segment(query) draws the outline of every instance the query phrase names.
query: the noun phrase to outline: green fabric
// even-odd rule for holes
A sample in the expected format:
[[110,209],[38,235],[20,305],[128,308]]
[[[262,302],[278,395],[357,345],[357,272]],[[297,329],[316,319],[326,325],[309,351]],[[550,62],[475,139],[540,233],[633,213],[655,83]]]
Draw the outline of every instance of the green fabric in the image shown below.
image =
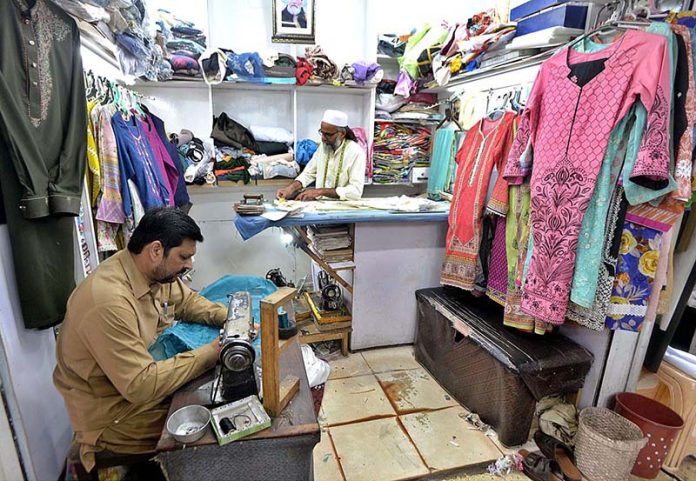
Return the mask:
[[23,0],[5,0],[0,3],[0,159],[2,207],[10,238],[16,281],[24,323],[27,328],[46,328],[62,321],[67,300],[74,287],[74,219],[66,214],[78,214],[86,162],[87,117],[78,28],[73,20],[58,7],[46,0],[37,0],[25,22],[22,13],[27,7]]
[[86,164],[86,105],[80,49],[79,31],[74,21],[58,7],[46,0],[37,0],[31,11],[31,20],[23,20],[21,13],[26,7],[21,0],[4,0],[0,6],[0,134],[6,143],[13,169],[17,174],[23,191],[19,207],[27,218],[45,217],[53,213],[77,215]]
[[422,29],[412,36],[408,40],[403,57],[400,60],[400,66],[408,72],[412,79],[416,79],[419,77],[418,64],[418,58],[424,50],[431,46],[443,43],[447,36],[448,32],[440,26],[432,27],[426,23]]

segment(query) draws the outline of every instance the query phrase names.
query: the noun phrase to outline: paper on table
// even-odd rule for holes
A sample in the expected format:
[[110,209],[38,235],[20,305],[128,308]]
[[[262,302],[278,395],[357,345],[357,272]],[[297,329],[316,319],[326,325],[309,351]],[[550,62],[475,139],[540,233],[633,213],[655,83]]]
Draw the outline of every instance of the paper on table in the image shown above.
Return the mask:
[[288,216],[289,212],[287,211],[283,211],[275,210],[273,211],[265,211],[261,216],[271,221],[275,222],[281,220],[287,216]]

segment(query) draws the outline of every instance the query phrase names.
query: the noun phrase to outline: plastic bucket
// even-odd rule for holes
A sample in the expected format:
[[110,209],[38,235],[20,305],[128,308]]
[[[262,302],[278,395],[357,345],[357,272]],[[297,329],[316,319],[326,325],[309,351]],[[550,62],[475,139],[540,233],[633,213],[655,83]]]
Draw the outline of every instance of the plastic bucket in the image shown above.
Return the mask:
[[640,452],[631,473],[642,478],[652,479],[657,476],[670,450],[674,440],[682,429],[684,424],[683,419],[676,413],[665,405],[641,395],[633,393],[618,393],[616,397],[615,411],[637,425],[648,439],[647,444]]

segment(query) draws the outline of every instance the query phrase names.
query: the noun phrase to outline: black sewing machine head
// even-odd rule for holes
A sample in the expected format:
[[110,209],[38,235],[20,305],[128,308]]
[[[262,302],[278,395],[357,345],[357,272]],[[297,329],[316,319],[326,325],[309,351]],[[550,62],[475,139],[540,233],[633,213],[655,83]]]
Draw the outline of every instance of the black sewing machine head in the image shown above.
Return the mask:
[[229,296],[227,318],[223,327],[220,332],[220,345],[219,364],[211,400],[214,405],[230,402],[250,396],[258,394],[258,385],[255,366],[256,353],[252,343],[257,335],[254,325],[252,310],[251,297],[248,292],[241,291]]

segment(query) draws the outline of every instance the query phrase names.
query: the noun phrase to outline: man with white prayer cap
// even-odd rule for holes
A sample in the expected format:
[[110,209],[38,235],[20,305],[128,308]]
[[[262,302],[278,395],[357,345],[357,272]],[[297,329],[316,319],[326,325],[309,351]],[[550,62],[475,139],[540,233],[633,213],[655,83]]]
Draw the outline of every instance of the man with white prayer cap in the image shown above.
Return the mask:
[[[290,199],[296,196],[299,201],[309,201],[322,197],[346,200],[356,200],[361,198],[363,191],[365,175],[366,157],[364,150],[357,142],[355,135],[349,127],[346,113],[336,110],[326,110],[322,119],[321,126],[318,132],[321,136],[321,144],[303,171],[292,184],[285,188],[277,191],[277,198]],[[316,184],[314,188],[308,188],[312,183]]]

